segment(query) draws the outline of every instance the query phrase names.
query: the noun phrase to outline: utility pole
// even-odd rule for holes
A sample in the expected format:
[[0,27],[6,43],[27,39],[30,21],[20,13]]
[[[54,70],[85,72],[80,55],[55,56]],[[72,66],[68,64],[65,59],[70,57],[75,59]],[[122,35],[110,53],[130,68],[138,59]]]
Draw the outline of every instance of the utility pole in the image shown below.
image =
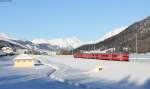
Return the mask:
[[136,32],[136,54],[138,54],[138,34]]
[[94,52],[95,50],[95,39],[94,41]]
[[75,53],[73,52],[74,50],[72,47],[72,55]]
[[72,55],[74,55],[74,51],[73,42],[72,45]]

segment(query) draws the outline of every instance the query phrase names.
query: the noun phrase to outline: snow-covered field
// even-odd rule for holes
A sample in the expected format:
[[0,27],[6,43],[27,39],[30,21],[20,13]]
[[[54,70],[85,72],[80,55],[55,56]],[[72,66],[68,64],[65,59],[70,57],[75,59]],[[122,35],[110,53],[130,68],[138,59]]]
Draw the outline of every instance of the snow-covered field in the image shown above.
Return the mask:
[[67,84],[51,79],[50,79],[48,75],[49,75],[54,72],[54,69],[48,66],[43,65],[34,67],[32,68],[15,68],[13,67],[13,63],[12,61],[13,57],[7,58],[9,57],[2,57],[4,58],[0,58],[0,89],[84,89],[84,88],[72,85]]
[[[8,58],[0,58],[0,87],[3,87],[3,89],[21,89],[19,88],[28,89],[58,89],[149,89],[150,87],[150,63],[144,62],[139,62],[133,61],[129,62],[111,61],[98,60],[90,59],[76,59],[71,56],[44,56],[38,55],[40,56],[32,56],[35,58],[41,60],[41,62],[45,65],[38,66],[31,68],[16,68],[12,67],[12,58],[6,59]],[[103,69],[100,71],[95,71],[100,65]],[[57,69],[56,70],[55,72],[53,68]]]

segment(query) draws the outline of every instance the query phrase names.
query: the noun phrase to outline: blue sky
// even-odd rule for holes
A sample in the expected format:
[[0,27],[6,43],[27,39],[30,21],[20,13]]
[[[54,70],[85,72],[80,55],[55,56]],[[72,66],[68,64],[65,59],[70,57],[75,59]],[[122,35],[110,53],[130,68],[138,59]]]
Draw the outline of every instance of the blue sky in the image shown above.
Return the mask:
[[96,40],[102,36],[106,33],[116,28],[132,24],[134,22],[142,19],[150,15],[150,0],[12,0],[12,2],[11,3],[7,2],[0,2],[0,32],[6,33],[13,36],[23,39],[31,40],[37,38],[51,39],[56,38],[78,37],[80,39],[84,41]]

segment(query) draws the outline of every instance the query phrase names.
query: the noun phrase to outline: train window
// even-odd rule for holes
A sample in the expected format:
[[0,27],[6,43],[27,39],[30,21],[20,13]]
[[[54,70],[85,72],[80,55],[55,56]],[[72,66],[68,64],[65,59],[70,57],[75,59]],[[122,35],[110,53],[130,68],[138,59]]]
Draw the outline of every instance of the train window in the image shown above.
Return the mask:
[[117,57],[117,55],[112,55],[113,57]]
[[102,56],[107,57],[109,55],[104,55]]

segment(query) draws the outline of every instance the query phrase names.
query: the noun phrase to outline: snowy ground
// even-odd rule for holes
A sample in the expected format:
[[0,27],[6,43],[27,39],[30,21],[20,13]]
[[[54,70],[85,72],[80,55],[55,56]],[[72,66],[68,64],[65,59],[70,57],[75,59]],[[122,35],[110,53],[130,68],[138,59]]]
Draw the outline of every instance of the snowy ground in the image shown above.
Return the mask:
[[[137,62],[133,60],[130,62],[110,61],[99,60],[89,59],[76,59],[71,56],[42,56],[38,55],[40,56],[32,56],[35,58],[41,60],[41,62],[45,65],[33,67],[34,68],[16,68],[12,67],[12,58],[6,59],[8,58],[0,58],[0,87],[3,87],[3,89],[21,89],[19,88],[28,89],[58,89],[149,89],[150,87],[150,62]],[[93,70],[99,66],[102,66],[103,69],[99,72]],[[55,67],[56,71],[53,69]]]
[[[137,62],[134,60],[133,60],[130,62],[112,61],[97,60],[89,59],[75,59],[71,56],[59,56],[53,57],[45,56],[41,56],[37,58],[39,58],[47,63],[50,63],[54,65],[57,63],[58,65],[63,64],[69,66],[69,68],[72,68],[80,70],[80,72],[76,73],[70,73],[70,71],[69,70],[62,73],[58,73],[57,75],[59,75],[60,79],[63,79],[75,84],[85,86],[85,88],[102,89],[149,89],[150,87],[150,63],[144,62]],[[98,66],[102,66],[103,68],[103,70],[99,72],[93,72],[93,69],[97,68]],[[62,70],[67,70],[62,68],[64,67],[58,67]],[[55,74],[56,78],[58,77]],[[51,63],[54,62],[56,63]],[[60,76],[61,74],[61,78]]]
[[0,58],[0,89],[84,89],[84,88],[76,86],[63,83],[49,78],[49,74],[54,72],[54,69],[47,66],[38,66],[31,68],[14,68],[13,65],[12,61],[13,57],[10,58],[6,57],[2,57],[4,58]]

